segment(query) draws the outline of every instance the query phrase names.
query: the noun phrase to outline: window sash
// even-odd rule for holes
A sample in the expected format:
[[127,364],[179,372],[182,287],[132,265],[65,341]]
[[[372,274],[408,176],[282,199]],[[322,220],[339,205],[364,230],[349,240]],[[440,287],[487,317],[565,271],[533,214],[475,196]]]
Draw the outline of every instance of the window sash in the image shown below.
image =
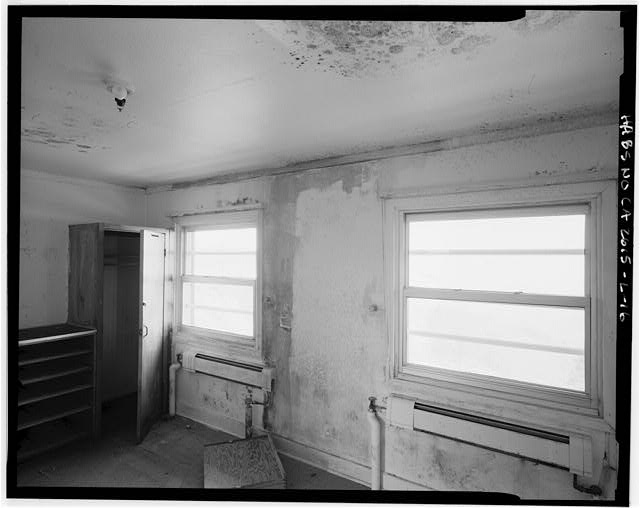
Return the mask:
[[[180,326],[186,329],[205,331],[207,333],[232,338],[238,338],[254,340],[257,336],[256,311],[257,304],[256,281],[251,279],[238,279],[223,277],[201,276],[182,276],[180,283],[181,298],[180,317]],[[252,288],[252,310],[248,311],[240,309],[224,308],[204,304],[196,302],[186,306],[192,309],[209,309],[232,313],[251,314],[253,322],[253,335],[247,335],[235,333],[215,328],[201,327],[185,324],[182,318],[184,311],[184,283],[222,284],[230,286],[243,286]]]
[[[174,317],[177,327],[177,333],[182,335],[183,339],[197,342],[219,354],[231,353],[255,360],[260,361],[262,348],[261,339],[262,335],[261,328],[261,288],[262,266],[261,260],[262,232],[262,214],[260,209],[234,211],[216,211],[202,215],[198,214],[176,217],[176,239],[177,245],[175,298]],[[256,228],[256,250],[251,252],[247,251],[241,254],[255,254],[256,262],[256,278],[250,278],[185,274],[186,252],[186,233],[194,231],[207,230],[240,229],[245,228]],[[242,335],[210,328],[203,328],[184,324],[182,319],[183,307],[183,285],[188,282],[233,285],[253,287],[253,336]],[[228,254],[225,252],[217,252],[213,254]]]
[[[567,204],[532,206],[507,206],[487,208],[477,208],[468,210],[440,211],[407,211],[402,214],[401,260],[402,258],[400,288],[408,287],[409,275],[409,256],[418,254],[433,255],[449,255],[460,256],[463,260],[465,255],[474,254],[533,254],[537,255],[578,254],[584,254],[584,296],[590,295],[591,282],[590,253],[590,246],[592,207],[590,203],[571,203]],[[545,217],[565,216],[568,215],[585,215],[584,249],[445,249],[417,249],[409,250],[410,226],[412,222],[463,220],[474,220],[506,218]],[[462,291],[478,291],[466,289]]]
[[[187,257],[193,258],[197,255],[208,255],[212,256],[221,255],[255,255],[256,269],[256,278],[258,277],[258,229],[257,222],[252,222],[246,221],[240,222],[237,217],[234,222],[226,223],[206,224],[190,226],[181,228],[180,274],[182,278],[187,277],[209,277],[204,275],[190,274],[186,274]],[[188,233],[196,231],[217,231],[227,229],[245,229],[252,228],[256,230],[256,250],[238,251],[201,251],[190,248],[186,240]],[[225,278],[222,276],[216,276],[220,278]],[[250,281],[255,279],[246,279]]]
[[244,286],[256,286],[256,279],[239,278],[231,277],[213,276],[191,275],[181,275],[182,282],[210,283],[213,284],[239,285]]
[[[534,396],[550,397],[556,401],[558,394],[584,406],[591,401],[590,395],[593,389],[591,342],[592,323],[590,294],[593,272],[591,264],[591,255],[594,227],[593,206],[589,203],[570,203],[554,205],[532,206],[509,206],[446,211],[437,210],[429,211],[407,210],[400,213],[399,234],[397,245],[399,249],[398,277],[400,314],[399,324],[399,375],[419,380],[437,379],[500,390],[516,391],[520,394],[527,392]],[[454,371],[436,367],[407,363],[407,298],[437,299],[548,306],[584,309],[585,321],[584,356],[585,374],[585,392],[462,371]],[[585,213],[585,248],[578,251],[585,254],[585,296],[571,296],[512,292],[413,287],[408,285],[409,275],[409,226],[412,221],[541,216],[572,215]]]
[[[588,397],[591,391],[590,385],[591,377],[591,303],[589,297],[574,297],[492,292],[452,290],[413,288],[406,288],[402,295],[401,341],[400,347],[401,361],[401,371],[420,376],[430,376],[434,373],[443,374],[445,379],[453,380],[470,379],[473,383],[479,385],[478,380],[482,380],[482,385],[487,386],[496,381],[502,388],[509,387],[521,389],[527,387],[552,393],[563,393],[580,397]],[[408,312],[408,298],[431,300],[467,301],[482,303],[494,303],[517,304],[528,306],[541,306],[584,309],[584,328],[585,332],[584,343],[584,392],[560,387],[545,385],[508,378],[498,377],[459,370],[452,370],[440,367],[422,365],[409,362],[407,358]],[[564,348],[552,346],[535,346],[524,344],[518,346],[515,342],[512,346],[518,349],[537,349],[550,351]],[[476,342],[495,342],[510,342],[506,340],[481,339]]]
[[451,300],[458,300],[497,303],[556,306],[563,307],[578,307],[587,308],[590,297],[536,294],[531,293],[511,292],[485,291],[411,287],[405,287],[403,290],[403,297]]

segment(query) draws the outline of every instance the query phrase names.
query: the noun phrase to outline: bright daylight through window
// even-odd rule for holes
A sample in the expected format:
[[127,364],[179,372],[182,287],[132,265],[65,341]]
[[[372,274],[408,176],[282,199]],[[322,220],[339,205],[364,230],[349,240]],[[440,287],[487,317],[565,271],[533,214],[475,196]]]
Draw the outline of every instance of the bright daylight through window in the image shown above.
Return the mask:
[[589,337],[589,273],[586,236],[589,207],[580,205],[462,212],[406,214],[404,306],[405,310],[405,340],[403,364],[479,375],[585,393]]
[[182,317],[181,322],[183,326],[213,332],[226,338],[253,339],[256,334],[255,315],[257,271],[257,225],[222,223],[184,227],[182,231]]

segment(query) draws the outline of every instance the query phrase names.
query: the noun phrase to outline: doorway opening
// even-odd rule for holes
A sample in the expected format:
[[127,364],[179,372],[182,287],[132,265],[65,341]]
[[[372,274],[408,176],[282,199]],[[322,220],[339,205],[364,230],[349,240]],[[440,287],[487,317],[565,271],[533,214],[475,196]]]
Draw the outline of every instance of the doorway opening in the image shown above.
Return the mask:
[[104,236],[103,313],[101,398],[103,422],[103,432],[120,434],[128,441],[136,441],[136,430],[139,354],[140,250],[140,234],[135,232],[105,231]]

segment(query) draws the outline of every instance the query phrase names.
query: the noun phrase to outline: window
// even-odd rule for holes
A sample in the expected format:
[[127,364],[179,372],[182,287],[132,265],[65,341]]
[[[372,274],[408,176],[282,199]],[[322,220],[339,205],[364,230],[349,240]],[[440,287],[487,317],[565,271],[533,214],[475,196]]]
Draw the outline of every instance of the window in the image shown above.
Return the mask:
[[575,424],[575,414],[601,419],[615,399],[608,384],[603,390],[603,371],[615,372],[614,360],[604,351],[615,339],[615,301],[615,252],[604,248],[608,241],[615,245],[615,186],[608,181],[421,196],[384,198],[386,276],[392,391],[460,410],[493,414],[522,423],[525,414],[557,426],[559,421]]
[[406,256],[407,276],[403,286],[405,311],[405,364],[469,373],[581,392],[585,391],[585,360],[588,341],[589,289],[585,246],[588,206],[516,208],[467,212],[406,214]]
[[208,341],[219,349],[230,348],[229,352],[243,349],[249,353],[260,353],[260,262],[260,215],[258,211],[244,211],[213,214],[180,218],[177,229],[178,245],[178,273],[176,307],[180,333]]

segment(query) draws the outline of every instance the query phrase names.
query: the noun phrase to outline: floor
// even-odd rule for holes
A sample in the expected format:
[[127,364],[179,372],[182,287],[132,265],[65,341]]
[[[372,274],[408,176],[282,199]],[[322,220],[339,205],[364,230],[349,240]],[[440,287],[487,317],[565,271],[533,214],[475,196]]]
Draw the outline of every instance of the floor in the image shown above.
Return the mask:
[[[237,438],[179,416],[164,419],[156,423],[140,445],[135,445],[135,429],[136,399],[132,396],[107,404],[103,408],[102,438],[96,442],[87,441],[79,442],[34,458],[18,466],[18,486],[112,487],[138,487],[203,488],[203,446]],[[363,486],[285,456],[279,455],[286,473],[288,489],[319,489],[346,490],[367,489]]]

